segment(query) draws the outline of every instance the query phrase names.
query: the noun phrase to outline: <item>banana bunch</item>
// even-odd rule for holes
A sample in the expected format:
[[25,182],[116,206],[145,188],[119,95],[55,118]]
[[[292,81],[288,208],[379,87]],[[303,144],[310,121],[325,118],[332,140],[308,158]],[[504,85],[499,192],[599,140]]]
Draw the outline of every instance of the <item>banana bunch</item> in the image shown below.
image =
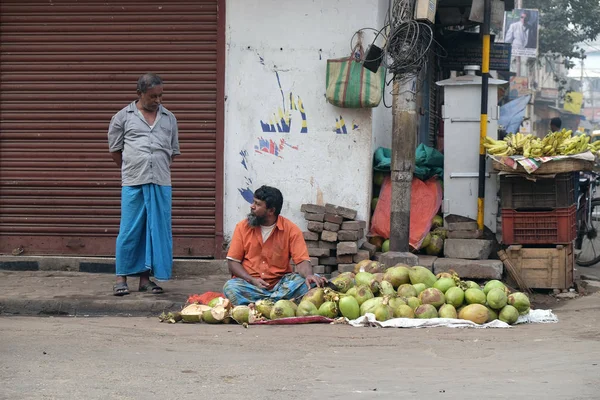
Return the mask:
[[600,140],[598,141],[596,141],[590,144],[588,144],[588,150],[592,151],[594,153],[598,153],[600,150]]
[[544,156],[551,156],[560,155],[559,149],[565,141],[572,137],[572,131],[564,129],[562,131],[552,132],[545,136],[542,142]]
[[487,150],[487,153],[492,155],[499,156],[510,156],[515,154],[514,149],[510,146],[508,141],[504,140],[495,140],[486,135],[484,146]]
[[521,133],[507,135],[503,140],[496,140],[486,137],[484,145],[489,155],[502,156],[522,155],[529,158],[534,158],[547,156],[570,155],[581,153],[589,150],[595,153],[600,152],[600,141],[589,144],[590,138],[588,135],[579,135],[573,136],[571,130],[562,129],[561,131],[555,132],[551,132],[542,139],[536,137],[531,134],[524,135]]
[[563,141],[558,147],[558,151],[560,155],[569,155],[578,154],[587,151],[590,137],[587,135],[578,135],[569,138]]

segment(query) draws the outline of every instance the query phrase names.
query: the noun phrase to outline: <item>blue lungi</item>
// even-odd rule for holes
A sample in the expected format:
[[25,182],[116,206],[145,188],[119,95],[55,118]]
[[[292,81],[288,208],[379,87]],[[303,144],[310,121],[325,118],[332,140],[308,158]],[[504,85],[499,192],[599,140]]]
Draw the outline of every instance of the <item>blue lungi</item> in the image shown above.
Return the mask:
[[[269,299],[275,302],[279,300],[290,300],[300,298],[310,290],[305,283],[305,278],[296,273],[290,273],[283,276],[279,282],[271,290],[260,288],[251,284],[240,278],[234,278],[227,281],[223,288],[223,292],[233,305],[247,305],[262,299]],[[314,282],[310,287],[315,287]]]
[[121,215],[120,228],[116,243],[116,275],[121,276],[136,275],[150,271],[157,280],[167,280],[171,278],[172,270],[172,256],[173,252],[171,219],[172,191],[171,186],[161,186],[154,184],[146,184],[137,186],[123,186],[121,197]]

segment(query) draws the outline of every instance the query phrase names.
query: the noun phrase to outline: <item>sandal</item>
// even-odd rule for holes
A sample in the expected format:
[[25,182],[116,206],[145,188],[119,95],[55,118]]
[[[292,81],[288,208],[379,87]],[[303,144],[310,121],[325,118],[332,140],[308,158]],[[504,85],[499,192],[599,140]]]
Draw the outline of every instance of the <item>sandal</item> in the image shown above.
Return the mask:
[[161,294],[164,292],[163,288],[159,286],[154,282],[150,281],[144,285],[139,287],[139,291],[142,292],[150,292],[153,294]]
[[118,296],[122,296],[130,294],[127,283],[123,282],[119,282],[121,283],[116,283],[113,287],[113,295]]

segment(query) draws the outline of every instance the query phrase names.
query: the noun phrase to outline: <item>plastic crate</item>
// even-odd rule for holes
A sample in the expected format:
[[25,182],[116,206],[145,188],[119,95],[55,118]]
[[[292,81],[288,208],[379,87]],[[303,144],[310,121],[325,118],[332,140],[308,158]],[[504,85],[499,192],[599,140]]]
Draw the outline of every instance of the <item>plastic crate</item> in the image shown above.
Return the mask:
[[578,184],[578,173],[565,173],[558,174],[553,178],[538,178],[534,181],[520,176],[502,176],[500,181],[501,201],[502,208],[521,210],[533,209],[542,210],[549,210],[557,208],[564,208],[569,207],[576,203],[576,184]]
[[530,288],[541,289],[569,289],[573,283],[574,260],[573,245],[559,245],[552,248],[527,248],[517,245],[515,246],[509,246],[506,250],[507,255],[518,272]]
[[551,211],[521,211],[510,209],[502,209],[502,236],[504,244],[540,244],[544,245],[571,244],[576,237],[576,205],[566,208],[558,208]]

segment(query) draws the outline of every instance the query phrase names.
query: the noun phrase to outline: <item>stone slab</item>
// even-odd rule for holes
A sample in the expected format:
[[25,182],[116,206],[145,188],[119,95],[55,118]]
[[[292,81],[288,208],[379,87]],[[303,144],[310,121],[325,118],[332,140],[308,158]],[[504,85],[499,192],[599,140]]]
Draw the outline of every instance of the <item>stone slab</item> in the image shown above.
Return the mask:
[[418,265],[418,258],[416,255],[409,252],[388,252],[380,254],[382,255],[378,258],[380,263],[384,264],[385,268],[391,267],[399,263],[405,264],[409,266],[413,266]]
[[307,247],[320,247],[319,245],[319,241],[307,240],[305,240]]
[[320,265],[331,266],[336,266],[337,264],[337,258],[335,257],[321,257],[323,258],[319,258],[319,263]]
[[322,213],[324,214],[326,210],[325,206],[321,205],[311,204],[302,204],[300,210],[304,213]]
[[489,240],[475,239],[447,239],[444,244],[444,255],[448,258],[482,260],[488,259],[493,249],[493,241]]
[[318,247],[322,248],[326,248],[332,250],[338,249],[337,248],[337,243],[335,242],[329,242],[321,240],[318,243]]
[[335,205],[328,203],[329,204],[325,204],[326,212],[332,214],[336,214],[341,216],[346,219],[353,220],[355,219],[357,215],[357,211],[352,209],[340,206]]
[[360,249],[365,250],[366,250],[369,252],[370,258],[374,256],[377,250],[377,247],[367,241],[361,245]]
[[304,239],[310,241],[318,241],[319,239],[319,234],[314,232],[306,231],[304,231],[303,234]]
[[324,213],[306,213],[305,212],[304,217],[307,221],[312,221],[323,222],[324,220]]
[[325,213],[324,221],[329,222],[336,224],[342,224],[344,220],[345,219],[341,216],[336,214],[329,213]]
[[322,241],[331,242],[336,242],[337,240],[337,232],[333,232],[325,230],[321,233],[321,239]]
[[434,264],[438,257],[437,256],[419,255],[418,256],[418,264],[416,265],[422,266],[429,269],[429,270],[433,271],[434,268]]
[[361,229],[366,229],[366,221],[359,220],[357,221],[346,221],[342,223],[342,225],[341,229],[346,230],[352,230],[357,231]]
[[343,255],[337,255],[336,258],[338,264],[349,264],[353,263],[353,255],[351,254],[347,254]]
[[318,257],[310,257],[310,262],[312,266],[315,266],[319,264],[319,260]]
[[357,253],[358,251],[358,247],[356,242],[339,242],[337,245],[337,256],[350,254],[352,255]]
[[360,238],[359,237],[358,231],[344,230],[340,230],[336,233],[338,233],[338,240],[341,241],[356,241]]
[[447,235],[449,239],[479,239],[483,237],[483,232],[478,230],[466,230],[462,231],[459,230],[455,231],[448,231]]
[[308,221],[307,224],[307,229],[312,232],[321,233],[324,229],[324,223],[322,222],[312,221]]
[[451,231],[473,231],[477,230],[478,226],[477,227],[477,222],[473,221],[469,221],[467,222],[452,222],[448,223],[448,230]]
[[440,258],[435,259],[433,272],[437,274],[441,272],[446,272],[452,269],[463,279],[478,279],[483,280],[498,279],[498,280],[502,279],[503,271],[503,263],[499,260],[470,260],[464,259]]
[[324,222],[323,229],[330,231],[335,232],[339,231],[340,228],[340,224],[333,223],[329,222]]
[[330,251],[329,249],[317,248],[310,248],[309,246],[308,251],[310,257],[329,257],[330,255]]
[[340,273],[349,272],[353,272],[354,270],[354,264],[338,264],[338,269],[337,269]]
[[313,266],[313,273],[316,274],[324,274],[325,272],[325,266],[323,265],[315,265],[317,266]]
[[358,262],[370,259],[371,256],[370,255],[369,251],[365,250],[358,250],[357,255],[356,253],[353,257],[353,261],[354,263],[358,263]]

